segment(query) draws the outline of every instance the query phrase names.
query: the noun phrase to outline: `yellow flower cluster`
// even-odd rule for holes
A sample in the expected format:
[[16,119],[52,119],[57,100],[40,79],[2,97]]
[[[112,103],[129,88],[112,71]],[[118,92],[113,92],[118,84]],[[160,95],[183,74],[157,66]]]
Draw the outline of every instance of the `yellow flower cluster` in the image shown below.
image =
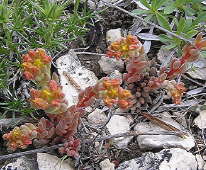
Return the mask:
[[47,55],[44,49],[38,48],[40,49],[35,50],[31,50],[26,54],[21,57],[23,57],[23,61],[22,65],[24,72],[23,71],[24,77],[28,80],[33,80],[37,81],[40,85],[42,85],[50,80],[50,70],[51,64],[50,64],[52,59],[51,57]]
[[8,141],[7,145],[8,149],[9,150],[14,151],[18,148],[25,149],[28,145],[32,144],[32,140],[37,137],[37,127],[30,123],[24,123],[26,124],[19,126],[21,127],[16,127],[11,131],[8,133],[3,135],[3,139]]
[[128,59],[133,57],[141,55],[138,53],[142,53],[143,51],[143,47],[141,43],[137,38],[136,36],[128,35],[127,37],[123,37],[119,40],[114,42],[108,47],[107,54],[108,57],[115,57],[116,59],[120,59],[120,58],[124,59]]
[[47,85],[43,89],[39,90],[33,89],[30,90],[31,97],[30,101],[33,107],[37,109],[40,109],[45,110],[46,113],[53,114],[57,114],[65,112],[67,109],[67,103],[65,99],[64,100],[64,95],[61,90],[61,88],[57,83],[55,80],[50,80]]
[[121,84],[119,79],[112,79],[104,78],[99,84],[99,92],[98,94],[100,98],[102,98],[105,104],[110,107],[115,104],[117,104],[120,108],[125,109],[132,105],[130,100],[132,97],[132,95],[129,90],[126,90],[121,87],[120,88],[120,83]]

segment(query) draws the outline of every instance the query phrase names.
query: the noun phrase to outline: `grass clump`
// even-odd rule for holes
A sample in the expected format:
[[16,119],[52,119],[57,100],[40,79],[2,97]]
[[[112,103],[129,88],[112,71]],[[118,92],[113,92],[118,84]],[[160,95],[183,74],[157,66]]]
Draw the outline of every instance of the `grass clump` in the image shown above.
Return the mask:
[[74,5],[69,1],[61,1],[39,0],[2,0],[0,3],[0,109],[3,111],[2,116],[9,112],[20,112],[24,114],[31,113],[33,109],[26,109],[27,105],[21,95],[17,93],[17,89],[21,84],[22,82],[20,70],[21,56],[30,49],[43,48],[48,51],[49,51],[51,56],[54,56],[60,52],[68,49],[68,43],[83,36],[87,32],[86,25],[93,14],[84,7],[80,11],[80,0],[77,0]]

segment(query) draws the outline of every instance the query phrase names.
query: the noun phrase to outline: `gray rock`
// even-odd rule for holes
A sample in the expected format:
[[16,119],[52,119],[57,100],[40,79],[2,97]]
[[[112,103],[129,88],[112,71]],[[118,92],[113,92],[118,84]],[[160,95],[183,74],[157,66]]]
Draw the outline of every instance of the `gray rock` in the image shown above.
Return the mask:
[[141,33],[137,34],[138,38],[145,40],[150,40],[159,41],[159,36],[149,33]]
[[[123,116],[115,115],[113,116],[112,116],[109,122],[106,126],[111,135],[113,135],[126,132],[130,131],[130,120]],[[133,137],[122,137],[118,138],[114,138],[113,140],[116,145],[120,148],[126,148],[128,144]]]
[[113,167],[115,167],[114,163],[111,163],[109,159],[105,159],[104,161],[100,162],[100,164],[101,170],[115,170],[115,168]]
[[98,109],[96,109],[91,113],[88,115],[88,122],[93,125],[102,125],[107,121],[107,117],[104,112],[103,110],[96,108]]
[[[88,0],[88,4],[89,8],[95,10],[99,10],[104,7],[106,6],[104,2],[96,0]],[[119,0],[105,0],[105,2],[110,3],[114,3],[118,1]],[[82,0],[83,2],[86,0]]]
[[0,170],[37,170],[38,166],[37,167],[37,162],[33,159],[31,159],[25,156],[24,156],[17,158],[15,161],[8,164],[2,167]]
[[[62,91],[65,95],[65,98],[68,102],[68,106],[71,106],[77,104],[79,91],[75,86],[74,82],[72,81],[76,82],[81,89],[82,90],[84,90],[86,87],[95,85],[97,83],[98,79],[92,71],[88,70],[82,66],[79,60],[74,51],[70,50],[68,54],[61,57],[57,59],[56,64],[57,62],[58,72],[60,76],[60,82],[62,87]],[[63,72],[67,72],[65,73],[70,76],[70,81],[68,81],[68,76],[64,76]]]
[[194,124],[196,125],[201,129],[202,129],[206,128],[206,110],[202,110],[202,112],[201,110],[199,114],[194,120]]
[[196,61],[189,64],[189,66],[190,68],[194,68],[196,69],[188,69],[189,71],[187,72],[192,78],[197,79],[206,80],[206,73],[205,75],[206,69],[206,59],[204,58],[200,58],[200,59]]
[[74,170],[73,165],[72,167],[72,162],[69,160],[64,160],[64,161],[59,158],[56,156],[45,153],[37,153],[37,159],[39,170]]
[[30,119],[22,117],[23,118],[15,118],[1,119],[0,122],[0,128],[9,128],[14,127],[20,124],[26,123],[26,122],[30,121]]
[[[185,136],[185,138],[182,138],[178,136],[174,135],[142,135],[137,137],[137,141],[141,149],[147,149],[167,148],[175,147],[184,148],[187,150],[189,150],[196,145],[193,137],[189,132],[188,133],[184,127],[183,127],[178,123],[172,119],[167,116],[165,116],[160,119],[182,131],[187,133],[188,136]],[[134,129],[140,133],[153,133],[151,132],[158,133],[164,132],[167,131],[158,126],[150,122],[141,122],[136,125]]]
[[100,60],[98,62],[100,66],[102,71],[106,74],[110,74],[116,70],[120,71],[121,73],[124,69],[124,62],[121,60],[117,60],[113,58],[105,57],[107,56],[102,56]]
[[122,35],[121,37],[121,28],[116,28],[118,29],[111,29],[106,32],[106,40],[108,44],[118,40],[121,39]]
[[122,73],[121,73],[117,70],[116,70],[110,74],[109,77],[113,79],[120,79],[122,84]]
[[186,151],[186,150],[178,148],[173,148],[171,149],[165,149],[157,153],[148,152],[144,153],[141,157],[126,161],[120,164],[118,168],[115,170],[197,170],[198,165],[195,156],[191,153]]
[[203,170],[205,165],[205,162],[200,154],[197,154],[195,155],[198,167],[198,170]]

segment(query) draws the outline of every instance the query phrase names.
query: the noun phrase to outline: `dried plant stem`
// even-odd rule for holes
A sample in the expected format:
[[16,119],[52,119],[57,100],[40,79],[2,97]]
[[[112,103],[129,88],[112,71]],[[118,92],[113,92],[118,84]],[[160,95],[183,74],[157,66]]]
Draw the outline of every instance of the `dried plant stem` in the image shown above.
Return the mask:
[[70,74],[65,71],[63,71],[63,75],[66,77],[68,82],[73,86],[74,86],[77,91],[81,91],[82,90],[80,86],[74,79]]
[[159,108],[159,107],[162,103],[164,98],[164,94],[166,93],[162,92],[159,100],[152,108],[149,112],[149,114],[152,114],[155,110]]
[[104,56],[106,56],[106,54],[101,54],[89,52],[75,52],[75,54],[77,54],[78,56],[78,54],[91,55]]
[[56,149],[63,146],[65,144],[57,144],[59,145],[48,146],[50,147],[45,147],[41,148],[28,151],[16,153],[12,153],[7,155],[4,155],[0,156],[0,161],[8,159],[10,159],[26,155],[28,155],[40,152],[44,152],[50,150]]
[[106,2],[103,0],[101,0],[104,4],[110,7],[112,7],[117,9],[125,13],[126,13],[131,16],[138,19],[139,20],[147,24],[151,25],[160,30],[166,32],[164,33],[168,33],[168,34],[180,39],[190,43],[192,43],[192,40],[187,39],[170,31],[160,26],[148,21],[144,20],[145,19],[132,13],[122,8],[117,6],[117,5],[107,2]]
[[206,86],[206,84],[199,83],[199,82],[194,80],[191,78],[190,78],[184,74],[183,73],[182,77],[189,80],[198,85],[204,87]]
[[[101,141],[110,139],[114,138],[123,137],[131,136],[148,135],[175,135],[179,136],[180,135],[179,132],[155,132],[141,133],[137,131],[131,131],[129,132],[116,134],[114,135],[110,135],[99,138],[96,138],[95,141]],[[45,152],[51,150],[56,149],[63,146],[65,144],[57,144],[52,146],[40,148],[41,149],[36,149],[28,151],[16,153],[8,154],[9,155],[4,155],[0,156],[0,161],[8,159],[10,159],[23,156],[25,155],[36,154],[34,153]],[[90,140],[81,140],[85,143],[90,143],[94,140],[92,139],[88,139]]]
[[188,134],[184,132],[181,131],[175,127],[155,117],[150,114],[140,112],[140,114],[149,120],[153,123],[157,125],[166,130],[174,132],[178,132],[180,137],[185,138],[187,135],[188,137]]
[[92,139],[91,143],[95,142],[98,136],[102,134],[102,132],[111,119],[111,118],[113,115],[113,111],[111,108],[109,111],[109,116],[107,120],[104,125],[99,129],[101,129],[99,133],[98,131],[98,134]]
[[[131,131],[129,132],[121,133],[113,135],[105,136],[106,137],[96,138],[95,142],[96,141],[101,141],[110,139],[114,138],[123,137],[133,136],[148,135],[175,135],[179,136],[180,134],[180,132],[162,132],[164,131],[160,132],[153,132],[141,133],[137,131]],[[88,142],[90,142],[89,140]]]

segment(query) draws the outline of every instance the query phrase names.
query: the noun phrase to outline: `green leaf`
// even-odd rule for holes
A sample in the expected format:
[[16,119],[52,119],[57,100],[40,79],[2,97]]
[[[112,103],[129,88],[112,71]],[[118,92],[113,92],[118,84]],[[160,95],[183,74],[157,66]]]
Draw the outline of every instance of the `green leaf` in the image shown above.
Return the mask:
[[149,10],[137,9],[136,9],[131,12],[137,15],[145,14],[149,14],[151,12]]
[[195,15],[197,11],[196,11],[193,9],[186,6],[185,5],[184,10],[186,15],[189,16],[194,16]]
[[200,54],[201,59],[202,58],[206,58],[206,51],[201,51]]
[[151,5],[146,1],[148,0],[140,0],[141,3],[146,7],[150,9],[151,9]]
[[159,13],[156,13],[156,15],[159,25],[168,30],[171,31],[171,29],[168,21],[166,20],[168,19]]
[[188,31],[185,36],[187,38],[191,38],[197,34],[199,32],[196,30],[190,30],[192,31]]
[[159,35],[160,41],[164,43],[167,43],[172,41],[172,38],[164,34],[160,34],[162,35]]
[[156,0],[155,7],[157,9],[158,9],[166,3],[169,1],[167,0]]
[[195,22],[194,23],[193,19],[187,19],[185,25],[183,32],[186,33],[190,31],[195,30],[197,26]]
[[177,29],[176,34],[180,35],[181,33],[181,31],[182,33],[185,26],[185,22],[186,23],[184,18],[182,16],[179,20],[177,27]]
[[156,7],[156,0],[151,0],[151,7],[153,10],[157,10]]
[[4,4],[0,4],[0,23],[6,23],[10,20],[9,19],[11,12],[7,5],[3,3]]
[[164,14],[170,14],[176,10],[176,8],[173,1],[173,3],[172,3],[171,1],[171,4],[166,6],[164,9]]
[[165,49],[169,50],[174,48],[177,47],[177,44],[173,43],[172,44],[164,46]]
[[143,19],[146,21],[150,21],[154,16],[154,14],[149,14],[148,16]]
[[186,19],[185,25],[186,23],[186,28],[190,28],[189,27],[191,28],[193,24],[193,19],[187,18],[189,19]]
[[198,16],[196,20],[198,20],[194,22],[198,23],[206,21],[206,12],[205,11],[203,12],[198,13]]
[[203,0],[191,0],[192,3],[199,3],[205,1]]
[[175,0],[175,6],[178,8],[182,8],[183,6],[187,1],[188,0]]

